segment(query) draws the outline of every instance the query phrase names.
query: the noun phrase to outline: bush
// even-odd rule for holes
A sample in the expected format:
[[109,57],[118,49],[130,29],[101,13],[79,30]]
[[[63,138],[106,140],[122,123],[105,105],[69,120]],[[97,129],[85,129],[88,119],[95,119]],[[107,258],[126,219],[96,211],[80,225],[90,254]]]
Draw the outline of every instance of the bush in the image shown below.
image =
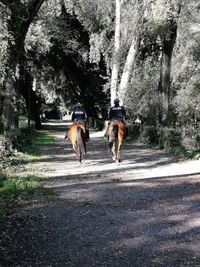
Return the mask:
[[190,128],[186,127],[188,128],[184,128],[183,135],[183,144],[186,148],[187,149],[196,151],[200,150],[200,136],[199,129],[194,129],[194,127],[188,127]]
[[158,145],[159,143],[159,136],[157,127],[153,126],[144,126],[142,129],[142,130],[141,134],[140,139],[143,143],[151,145]]
[[8,157],[12,155],[13,154],[13,150],[12,145],[9,139],[4,136],[5,135],[0,135],[0,160],[4,160],[3,159]]
[[128,133],[129,137],[135,141],[137,141],[139,138],[141,130],[141,125],[139,124],[127,124],[128,129]]
[[170,150],[174,148],[181,147],[182,145],[182,131],[181,129],[169,128],[160,128],[160,133],[159,137],[160,141],[159,143],[161,148],[163,148],[167,150]]
[[7,140],[9,140],[13,148],[18,150],[20,151],[24,151],[24,147],[28,145],[26,144],[31,144],[32,135],[34,131],[33,126],[29,128],[27,127],[18,128],[11,131],[13,132],[11,132],[7,133],[6,136]]
[[195,148],[198,150],[200,150],[200,135],[198,132],[195,137]]

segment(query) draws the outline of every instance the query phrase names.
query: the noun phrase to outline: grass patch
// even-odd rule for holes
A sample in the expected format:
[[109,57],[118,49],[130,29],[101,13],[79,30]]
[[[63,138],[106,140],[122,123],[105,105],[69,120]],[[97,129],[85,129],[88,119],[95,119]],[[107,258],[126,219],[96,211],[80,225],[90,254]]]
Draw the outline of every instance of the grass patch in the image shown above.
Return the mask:
[[41,147],[46,146],[48,146],[54,144],[55,140],[55,138],[47,133],[45,132],[34,132],[32,135],[32,137],[31,144],[25,146],[24,151],[28,154],[32,156],[37,156],[35,157],[41,156]]
[[53,190],[51,190],[47,188],[43,188],[42,183],[43,183],[43,179],[33,176],[20,177],[9,175],[4,174],[6,173],[1,173],[0,176],[0,198],[9,199],[19,199],[17,198],[23,199],[27,199],[35,195],[42,195],[49,196],[54,195]]
[[[182,146],[178,146],[173,148],[168,149],[164,149],[164,151],[172,155],[180,156],[187,157],[185,158],[191,159],[200,160],[200,151],[198,151],[192,150]],[[142,142],[137,141],[136,142],[134,138],[127,138],[129,139],[125,140],[125,143],[130,144],[141,146],[143,146],[145,148],[155,149],[159,149],[160,151],[160,147],[155,145],[148,145]]]
[[54,137],[45,132],[36,132],[33,134],[32,143],[33,145],[37,146],[41,146],[52,145],[54,143],[55,139]]
[[193,159],[200,160],[200,151],[195,151],[190,149],[184,148],[181,150],[181,154],[190,159]]
[[34,176],[20,177],[9,175],[3,172],[0,172],[0,231],[4,229],[6,217],[10,204],[14,201],[23,200],[28,200],[34,197],[35,196],[43,196],[48,197],[55,196],[55,194],[53,190],[49,188],[44,188],[42,184],[43,183],[43,179]]
[[[32,176],[21,177],[11,174],[14,172],[18,165],[25,164],[31,162],[37,161],[42,154],[42,147],[54,144],[55,138],[45,132],[33,132],[31,135],[31,144],[24,143],[22,147],[24,153],[16,153],[0,161],[0,231],[3,230],[6,223],[6,216],[12,203],[21,200],[30,200],[35,197],[48,197],[56,195],[53,190],[48,188],[43,188],[43,181],[40,177]],[[25,140],[26,135],[20,139]]]

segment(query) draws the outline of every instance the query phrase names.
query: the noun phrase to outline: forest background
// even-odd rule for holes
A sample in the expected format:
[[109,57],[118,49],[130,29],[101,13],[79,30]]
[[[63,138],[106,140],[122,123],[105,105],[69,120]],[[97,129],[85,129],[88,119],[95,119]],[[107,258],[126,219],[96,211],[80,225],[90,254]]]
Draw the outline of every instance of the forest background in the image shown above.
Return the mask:
[[[42,114],[49,108],[48,103],[55,107],[61,116],[72,109],[73,105],[79,102],[83,105],[92,123],[106,120],[108,110],[114,98],[118,97],[127,110],[128,123],[130,127],[130,134],[137,139],[140,134],[146,142],[158,144],[162,147],[169,141],[178,145],[185,144],[195,150],[200,150],[200,135],[199,131],[200,123],[200,21],[200,4],[194,0],[82,0],[0,0],[0,132],[12,139],[20,128],[20,117],[28,113],[29,119],[33,122],[36,129],[40,129]],[[32,69],[27,67],[26,61],[31,58],[35,60]],[[141,121],[141,126],[135,123],[137,118]]]

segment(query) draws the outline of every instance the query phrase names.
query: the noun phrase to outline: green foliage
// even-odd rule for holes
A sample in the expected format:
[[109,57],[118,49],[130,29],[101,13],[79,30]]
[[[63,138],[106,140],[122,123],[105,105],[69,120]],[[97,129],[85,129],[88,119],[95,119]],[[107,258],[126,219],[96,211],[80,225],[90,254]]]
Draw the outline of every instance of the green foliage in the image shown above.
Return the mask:
[[[110,73],[112,64],[115,15],[115,1],[111,0],[96,1],[92,0],[64,0],[64,2],[46,0],[37,18],[31,26],[27,35],[25,49],[27,53],[31,53],[35,59],[35,75],[37,79],[37,95],[49,102],[54,101],[59,104],[64,102],[69,109],[77,102],[83,103],[90,117],[104,117],[108,103],[108,98],[110,86]],[[179,0],[167,1],[163,0],[149,1],[138,1],[130,0],[123,3],[121,10],[121,45],[119,58],[120,62],[120,76],[122,71],[129,47],[134,35],[140,34],[139,47],[137,59],[133,68],[125,103],[131,118],[139,114],[145,124],[156,127],[158,119],[158,95],[157,91],[159,78],[160,64],[159,56],[162,39],[167,37],[170,33],[171,21],[178,22],[177,40],[172,62],[172,81],[169,96],[169,104],[172,111],[168,125],[191,126],[199,127],[200,113],[199,57],[200,53],[199,44],[199,6],[195,0],[183,2],[179,20],[178,19]],[[7,40],[14,45],[14,40],[9,31],[5,11],[1,3],[0,10],[0,106],[3,106],[1,102],[2,86],[5,81],[6,69],[9,57],[10,48]],[[26,10],[33,1],[21,1],[19,7],[16,1],[11,1],[17,17],[16,27],[21,30],[20,25],[26,18]],[[14,144],[18,149],[23,150],[30,141],[27,133],[20,130],[10,136]],[[143,136],[154,135],[146,130]],[[17,108],[16,100],[12,102]],[[145,27],[140,28],[143,22]],[[146,142],[151,142],[147,137]],[[19,139],[23,140],[21,145]]]
[[43,196],[47,197],[54,196],[55,194],[53,190],[48,188],[44,188],[42,185],[43,181],[41,178],[33,176],[19,177],[8,174],[0,170],[0,231],[3,230],[5,224],[7,212],[8,212],[9,205],[14,199],[14,201],[21,200],[27,200],[34,197],[35,196],[40,197],[38,196]]
[[23,152],[25,152],[29,155],[36,156],[40,156],[41,154],[40,147],[46,146],[50,146],[51,145],[55,142],[55,138],[47,133],[45,132],[33,132],[32,135],[31,143],[27,144],[23,147]]
[[199,129],[197,129],[193,127],[185,127],[183,131],[183,145],[187,148],[185,149],[196,151],[200,150],[200,133]]
[[12,132],[8,132],[6,137],[4,141],[3,140],[3,145],[5,153],[0,154],[4,158],[13,155],[14,151],[13,149],[17,149],[19,151],[28,153],[30,155],[34,156],[38,156],[42,153],[38,150],[40,150],[40,147],[45,146],[51,145],[54,143],[55,139],[54,137],[45,132],[37,132],[33,129],[33,125],[30,129],[26,126],[13,130]]
[[33,133],[33,128],[29,128],[25,126],[25,127],[13,129],[13,130],[7,133],[7,139],[10,140],[11,143],[13,148],[19,150],[19,151],[23,151],[25,146],[26,146],[31,143],[31,137]]
[[195,138],[195,142],[199,145],[196,145],[196,152],[194,149],[190,149],[186,147],[184,147],[183,140],[183,131],[182,129],[172,128],[160,128],[153,126],[144,125],[138,124],[131,124],[133,125],[128,124],[129,134],[130,139],[131,137],[131,141],[138,142],[152,146],[158,146],[159,144],[159,148],[163,149],[171,153],[178,155],[183,155],[187,157],[198,159],[199,157],[199,151],[200,137],[198,133]]
[[128,124],[128,128],[129,136],[130,137],[132,141],[136,141],[140,142],[144,144],[155,146],[158,145],[159,141],[159,137],[158,128],[154,126],[143,125],[139,124],[131,124],[133,125]]
[[152,42],[155,42],[159,36],[162,38],[165,36],[168,29],[167,29],[166,25],[164,25],[157,21],[153,20],[149,21],[147,25],[148,33],[149,37]]
[[195,147],[198,149],[196,150],[200,150],[200,133],[197,133],[195,137]]
[[145,126],[143,127],[142,128],[142,129],[140,137],[140,141],[141,141],[146,144],[151,145],[158,145],[159,141],[159,135],[157,127],[153,126]]
[[128,113],[128,117],[135,117],[139,114],[143,121],[144,120],[146,124],[151,125],[157,125],[158,115],[158,99],[157,88],[159,76],[159,66],[156,56],[153,55],[148,57],[137,65],[133,70],[130,84],[129,86],[125,103]]
[[24,178],[15,177],[3,174],[3,177],[1,177],[0,186],[0,197],[12,198],[25,197],[25,198],[34,194],[35,193],[35,189],[38,189],[40,184],[42,180],[40,178],[34,177],[22,177]]
[[182,138],[183,140],[182,133],[182,129],[168,128],[161,128],[159,130],[159,134],[160,142],[159,144],[161,148],[163,148],[168,151],[175,148],[183,146],[182,145]]
[[141,125],[139,124],[127,124],[128,129],[129,137],[131,137],[131,140],[136,141],[138,140],[141,132]]
[[54,143],[55,139],[54,137],[45,132],[34,132],[33,134],[32,141],[32,145],[35,146],[45,146],[52,145]]

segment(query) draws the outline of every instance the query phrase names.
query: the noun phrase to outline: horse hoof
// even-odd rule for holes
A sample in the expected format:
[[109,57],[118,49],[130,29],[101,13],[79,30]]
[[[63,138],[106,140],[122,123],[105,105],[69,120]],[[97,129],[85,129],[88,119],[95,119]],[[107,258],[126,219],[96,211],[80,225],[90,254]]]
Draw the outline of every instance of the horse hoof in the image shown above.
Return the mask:
[[116,157],[114,155],[112,159],[114,160],[112,161],[116,161]]
[[120,159],[116,159],[116,163],[121,163],[121,160]]

